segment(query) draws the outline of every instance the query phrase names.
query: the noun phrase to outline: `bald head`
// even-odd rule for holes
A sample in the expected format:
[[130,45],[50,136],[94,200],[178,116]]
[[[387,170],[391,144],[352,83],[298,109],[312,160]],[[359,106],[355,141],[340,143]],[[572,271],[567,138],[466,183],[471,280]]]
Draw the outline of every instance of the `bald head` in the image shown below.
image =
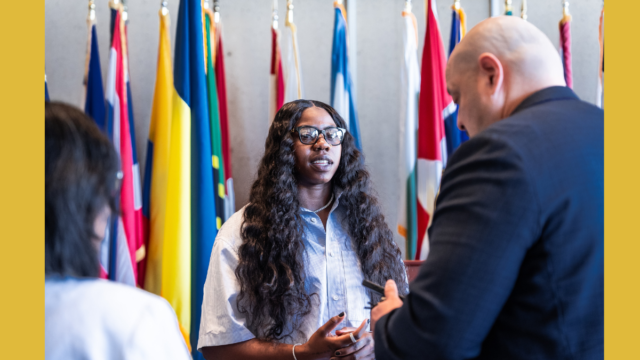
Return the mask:
[[471,137],[495,122],[509,116],[522,100],[536,91],[552,86],[565,86],[562,63],[559,54],[547,37],[535,26],[517,17],[509,16],[501,16],[487,19],[474,27],[455,48],[447,64],[447,86],[454,99],[459,105],[461,114],[466,106],[471,117],[466,119],[462,113],[457,126],[468,131]]

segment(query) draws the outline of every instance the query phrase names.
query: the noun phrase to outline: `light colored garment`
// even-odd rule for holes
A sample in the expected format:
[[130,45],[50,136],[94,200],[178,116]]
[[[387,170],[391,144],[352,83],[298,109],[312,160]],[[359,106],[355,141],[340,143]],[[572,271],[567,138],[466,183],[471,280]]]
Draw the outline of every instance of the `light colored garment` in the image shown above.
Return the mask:
[[[300,328],[289,337],[282,340],[283,344],[305,343],[312,334],[332,317],[346,311],[346,319],[337,327],[350,326],[357,327],[370,316],[370,311],[365,309],[370,300],[369,294],[362,285],[363,275],[355,249],[355,245],[346,231],[347,226],[344,216],[344,210],[339,204],[339,195],[331,209],[325,232],[322,222],[318,215],[306,209],[301,209],[301,216],[304,222],[303,242],[305,247],[304,266],[306,273],[305,288],[308,293],[317,293],[312,299],[311,312],[300,322]],[[241,231],[244,208],[232,216],[222,227],[215,240],[204,290],[198,349],[210,346],[218,346],[246,341],[259,336],[261,329],[248,329],[247,314],[239,313],[236,300],[240,289],[235,273],[239,261],[238,248],[242,244]],[[291,332],[291,328],[287,327],[285,333]]]
[[99,279],[86,279],[53,277],[45,279],[45,359],[89,359],[93,360],[128,359],[192,359],[179,330],[175,314],[169,304],[162,298],[130,286]]

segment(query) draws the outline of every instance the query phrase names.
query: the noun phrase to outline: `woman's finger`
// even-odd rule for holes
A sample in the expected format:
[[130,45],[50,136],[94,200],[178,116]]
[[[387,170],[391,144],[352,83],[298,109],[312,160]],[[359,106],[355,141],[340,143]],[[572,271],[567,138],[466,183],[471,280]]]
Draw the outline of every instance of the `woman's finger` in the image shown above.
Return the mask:
[[[346,357],[349,355],[363,351],[366,353],[373,351],[373,338],[370,333],[366,333],[361,339],[354,343],[344,348],[334,351],[333,355],[341,359]],[[371,348],[368,352],[363,350],[363,349],[368,346]]]
[[326,336],[327,336],[336,328],[339,323],[343,321],[345,317],[345,313],[341,312],[340,314],[331,318],[317,330],[322,333]]

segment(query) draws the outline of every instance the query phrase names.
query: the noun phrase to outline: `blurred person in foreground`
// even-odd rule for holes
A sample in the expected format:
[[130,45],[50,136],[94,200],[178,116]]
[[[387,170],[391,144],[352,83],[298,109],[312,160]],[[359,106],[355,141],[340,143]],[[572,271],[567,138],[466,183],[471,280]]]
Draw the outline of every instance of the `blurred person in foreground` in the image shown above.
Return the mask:
[[364,278],[380,283],[390,278],[399,281],[400,292],[407,292],[406,276],[400,252],[386,223],[373,192],[363,159],[344,121],[332,107],[319,101],[297,100],[284,105],[276,114],[266,139],[265,148],[250,195],[250,203],[231,217],[222,227],[215,240],[204,290],[198,348],[208,360],[234,359],[374,359],[373,339],[369,331],[369,311],[365,309],[370,301],[377,301],[378,296],[369,293],[361,284]]
[[45,359],[190,359],[190,355],[180,333],[176,317],[171,307],[164,299],[130,286],[99,279],[98,250],[117,200],[119,160],[115,148],[92,120],[78,109],[63,103],[45,103]]
[[532,24],[515,17],[496,17],[484,21],[474,27],[455,49],[448,62],[446,76],[448,90],[459,107],[458,126],[472,137],[453,154],[444,173],[432,225],[429,231],[430,253],[418,276],[410,285],[410,292],[404,303],[398,298],[394,281],[386,282],[386,299],[373,309],[376,359],[603,359],[603,111],[579,99],[565,84],[560,56],[548,38]]

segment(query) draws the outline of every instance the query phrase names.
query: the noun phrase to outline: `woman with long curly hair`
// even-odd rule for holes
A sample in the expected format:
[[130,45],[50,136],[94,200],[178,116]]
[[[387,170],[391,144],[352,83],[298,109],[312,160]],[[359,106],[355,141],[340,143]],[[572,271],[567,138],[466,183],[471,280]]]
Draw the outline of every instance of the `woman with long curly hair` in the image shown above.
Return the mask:
[[[373,359],[373,339],[368,331],[369,323],[367,306],[380,298],[360,286],[363,278],[383,285],[390,278],[398,283],[400,293],[406,293],[408,289],[400,251],[372,193],[369,174],[365,168],[363,158],[346,126],[345,122],[333,108],[319,101],[297,100],[286,104],[278,111],[268,133],[263,157],[251,190],[249,204],[232,216],[221,229],[215,241],[205,287],[198,347],[208,359],[328,359],[334,357],[348,359]],[[346,328],[334,332],[338,326]]]

